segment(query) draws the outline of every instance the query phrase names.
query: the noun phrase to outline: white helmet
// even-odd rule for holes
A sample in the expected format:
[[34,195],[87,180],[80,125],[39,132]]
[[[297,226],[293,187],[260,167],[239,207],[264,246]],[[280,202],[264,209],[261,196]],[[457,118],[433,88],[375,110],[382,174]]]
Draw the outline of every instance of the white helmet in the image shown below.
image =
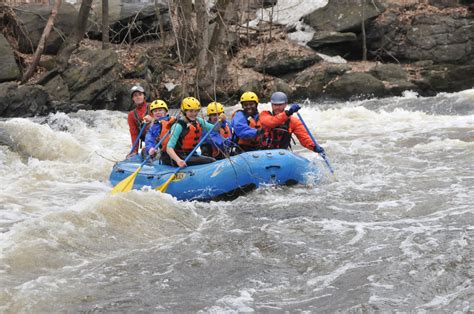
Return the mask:
[[131,88],[130,93],[131,97],[133,97],[133,94],[136,92],[140,92],[144,94],[145,94],[145,89],[140,85],[136,85]]

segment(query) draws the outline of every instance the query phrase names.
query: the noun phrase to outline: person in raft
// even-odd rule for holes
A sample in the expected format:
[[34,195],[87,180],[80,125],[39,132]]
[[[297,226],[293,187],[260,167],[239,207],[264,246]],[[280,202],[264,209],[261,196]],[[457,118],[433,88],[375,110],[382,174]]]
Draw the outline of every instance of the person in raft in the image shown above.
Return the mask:
[[253,92],[247,91],[241,95],[240,101],[242,109],[236,111],[233,115],[231,123],[231,127],[233,131],[232,141],[237,144],[241,151],[252,151],[260,149],[260,145],[263,133],[259,119],[258,105],[259,101],[258,96]]
[[170,117],[168,113],[168,107],[166,103],[162,100],[157,100],[153,101],[150,105],[150,110],[152,114],[153,122],[145,137],[145,156],[149,155],[154,158],[158,150],[155,147],[160,140],[162,136],[162,131],[166,128],[163,126],[170,121]]
[[[131,139],[131,144],[133,149],[129,155],[127,155],[127,158],[137,154],[141,145],[136,145],[138,138],[140,134],[140,137],[139,141],[145,141],[146,133],[149,127],[149,123],[152,121],[152,117],[150,115],[150,110],[145,98],[146,95],[143,87],[139,85],[136,85],[131,88],[130,93],[135,108],[129,112],[127,117]],[[141,132],[140,132],[144,126],[146,128]]]
[[[227,121],[223,121],[220,126],[219,129],[213,130],[209,137],[207,138],[206,142],[201,145],[201,149],[202,155],[212,157],[216,159],[224,159],[229,155],[232,144],[230,138],[232,134],[230,127]],[[224,108],[222,104],[218,102],[212,102],[208,104],[207,109],[208,122],[215,125],[218,121],[219,115],[224,113]]]
[[[182,116],[171,128],[169,140],[166,146],[166,153],[162,153],[160,158],[163,164],[166,164],[183,168],[187,166],[210,163],[215,161],[216,159],[211,157],[199,155],[195,153],[185,163],[184,161],[206,133],[214,128],[214,125],[198,117],[201,107],[200,103],[195,97],[185,97],[181,103],[181,110]],[[219,117],[220,121],[226,121],[226,116],[222,113]]]
[[299,119],[292,115],[302,108],[297,104],[292,104],[288,110],[284,110],[288,104],[288,98],[286,94],[278,91],[272,94],[270,99],[272,111],[262,111],[260,114],[260,122],[264,131],[264,138],[262,142],[262,148],[267,149],[286,149],[290,148],[292,134],[295,134],[301,145],[308,149],[318,153],[324,153],[324,149],[319,145],[315,145],[303,124]]

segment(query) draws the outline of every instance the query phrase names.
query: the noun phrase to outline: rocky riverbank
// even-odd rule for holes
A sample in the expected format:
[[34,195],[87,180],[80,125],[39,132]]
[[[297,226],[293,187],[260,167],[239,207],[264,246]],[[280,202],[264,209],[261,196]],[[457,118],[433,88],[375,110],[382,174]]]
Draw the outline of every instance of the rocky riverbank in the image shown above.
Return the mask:
[[[262,101],[275,90],[285,91],[294,102],[308,99],[346,99],[397,96],[408,90],[424,95],[463,90],[474,87],[474,22],[472,8],[461,1],[445,5],[443,1],[429,1],[429,4],[390,5],[372,1],[364,7],[368,61],[362,61],[361,9],[358,1],[348,1],[342,6],[336,1],[330,1],[327,5],[307,14],[295,25],[260,20],[257,26],[241,27],[247,21],[235,18],[235,25],[228,25],[228,58],[227,75],[223,83],[216,86],[214,95],[198,95],[204,102],[215,97],[223,103],[234,104],[242,91],[252,90],[261,96]],[[55,67],[54,58],[66,33],[72,30],[72,17],[78,10],[68,3],[64,3],[46,48],[36,75],[27,84],[21,85],[17,81],[30,60],[50,11],[43,6],[28,5],[16,8],[1,7],[1,22],[4,27],[0,39],[0,116],[5,117],[42,115],[57,111],[69,112],[82,109],[130,110],[129,86],[134,83],[141,83],[147,90],[149,99],[161,97],[174,107],[185,94],[195,95],[196,74],[195,62],[182,63],[177,56],[169,14],[166,6],[122,6],[110,20],[110,27],[113,31],[111,48],[104,50],[100,49],[100,32],[96,23],[90,22],[88,37],[74,53],[66,69],[60,71]],[[312,31],[312,37],[303,45],[294,41],[295,34],[305,29]],[[260,7],[256,5],[251,16],[245,19],[256,21]],[[269,10],[278,1],[264,1],[263,5]],[[157,22],[168,36],[159,36]]]

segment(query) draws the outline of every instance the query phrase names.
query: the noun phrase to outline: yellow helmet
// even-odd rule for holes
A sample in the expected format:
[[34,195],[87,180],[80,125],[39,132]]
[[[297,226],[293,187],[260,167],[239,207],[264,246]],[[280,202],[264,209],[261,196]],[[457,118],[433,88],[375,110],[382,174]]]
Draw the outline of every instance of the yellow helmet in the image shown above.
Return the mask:
[[183,99],[181,103],[181,109],[182,111],[189,110],[199,110],[201,107],[200,103],[196,98],[192,97],[187,97]]
[[156,109],[166,109],[164,110],[168,111],[168,107],[166,103],[162,100],[158,100],[160,99],[153,101],[150,105],[150,111],[152,111]]
[[249,92],[245,92],[241,95],[240,102],[253,101],[257,103],[258,105],[259,101],[258,96],[253,92],[247,91]]
[[212,102],[208,104],[207,109],[207,115],[215,114],[219,114],[224,113],[224,108],[222,104],[218,102]]

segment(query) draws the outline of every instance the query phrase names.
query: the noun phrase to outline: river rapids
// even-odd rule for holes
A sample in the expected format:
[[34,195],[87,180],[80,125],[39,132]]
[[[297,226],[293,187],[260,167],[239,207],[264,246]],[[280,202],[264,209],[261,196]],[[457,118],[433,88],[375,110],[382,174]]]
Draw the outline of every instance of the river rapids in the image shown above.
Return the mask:
[[17,118],[0,121],[0,313],[95,312],[194,312],[209,313],[232,312],[433,312],[472,313],[474,302],[474,89],[427,98],[408,93],[401,97],[349,102],[305,103],[300,113],[320,144],[325,148],[337,176],[335,181],[317,155],[297,145],[293,150],[318,163],[326,176],[317,186],[264,187],[230,202],[183,202],[161,192],[147,190],[111,195],[108,179],[113,164],[128,153],[130,141],[125,113],[108,111],[81,111],[69,114],[61,113],[30,119]]

